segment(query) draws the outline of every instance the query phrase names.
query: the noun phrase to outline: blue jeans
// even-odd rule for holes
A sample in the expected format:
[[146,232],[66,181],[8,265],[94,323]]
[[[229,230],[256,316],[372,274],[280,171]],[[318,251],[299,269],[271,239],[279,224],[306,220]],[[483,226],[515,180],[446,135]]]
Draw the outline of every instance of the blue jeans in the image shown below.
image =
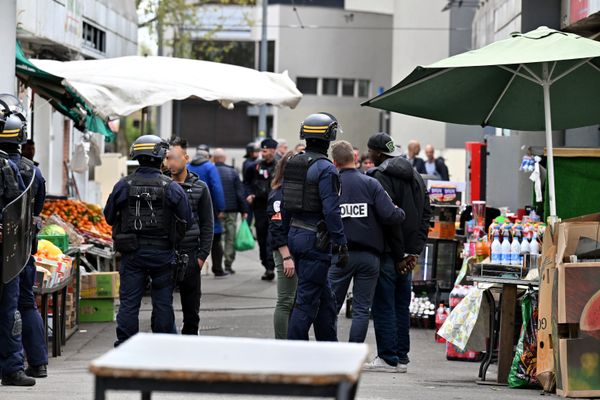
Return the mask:
[[48,358],[47,347],[43,322],[35,301],[35,296],[33,292],[36,270],[33,257],[30,257],[27,265],[20,274],[20,289],[18,307],[23,322],[22,337],[22,342],[29,366],[39,366],[48,364]]
[[295,340],[309,340],[308,333],[313,324],[316,340],[321,341],[337,341],[337,317],[335,299],[328,278],[328,273],[331,263],[331,255],[327,253],[316,250],[315,245],[316,240],[315,233],[299,228],[291,227],[289,237],[289,248],[294,258],[298,280],[298,285],[296,295],[296,302],[293,309],[288,326],[288,339]]
[[377,346],[378,356],[392,366],[409,363],[410,339],[409,333],[410,325],[410,315],[409,310],[412,286],[411,282],[412,274],[398,274],[395,269],[394,260],[387,254],[382,257],[380,273],[373,302],[372,310]]
[[349,338],[349,342],[363,343],[366,337],[369,323],[369,316],[378,279],[379,274],[380,262],[379,256],[373,253],[365,251],[350,251],[349,256],[348,263],[343,269],[333,265],[329,272],[329,279],[336,298],[337,308],[338,315],[344,302],[351,280],[353,280],[352,317],[352,321]]
[[141,301],[145,291],[147,277],[151,278],[152,318],[152,331],[158,333],[176,333],[173,306],[173,265],[169,264],[159,267],[143,267],[136,263],[134,258],[130,256],[122,261],[120,268],[120,305],[117,317],[117,340],[116,347],[139,332],[139,312]]
[[18,311],[19,287],[19,278],[18,276],[11,281],[3,286],[0,301],[0,369],[3,377],[24,369],[24,364],[23,351],[21,339],[21,329],[22,323],[20,315]]

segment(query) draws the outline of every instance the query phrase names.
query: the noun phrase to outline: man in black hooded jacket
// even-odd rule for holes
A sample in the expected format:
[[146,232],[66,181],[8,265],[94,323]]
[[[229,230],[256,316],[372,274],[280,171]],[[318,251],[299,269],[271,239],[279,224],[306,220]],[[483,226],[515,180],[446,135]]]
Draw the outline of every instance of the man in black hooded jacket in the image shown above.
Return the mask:
[[409,335],[410,321],[409,307],[411,299],[411,272],[426,242],[431,214],[428,194],[422,178],[413,168],[410,162],[400,156],[400,152],[389,135],[384,133],[377,133],[368,140],[369,155],[377,167],[369,170],[368,174],[378,180],[397,206],[405,210],[406,218],[402,224],[386,227],[386,251],[381,260],[381,268],[372,308],[378,351],[378,356],[367,367],[367,369],[406,373],[409,361],[410,339]]

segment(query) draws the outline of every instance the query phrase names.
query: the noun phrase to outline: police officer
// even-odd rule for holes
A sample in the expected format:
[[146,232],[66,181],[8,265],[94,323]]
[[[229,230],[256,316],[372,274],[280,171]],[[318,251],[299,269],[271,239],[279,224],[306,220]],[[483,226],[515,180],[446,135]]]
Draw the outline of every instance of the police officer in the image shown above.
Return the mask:
[[272,252],[268,245],[268,237],[269,219],[267,214],[268,198],[271,188],[271,183],[277,162],[275,159],[275,150],[278,142],[271,138],[267,138],[261,142],[261,147],[262,159],[257,162],[250,179],[251,183],[249,187],[250,193],[247,197],[247,201],[251,206],[253,210],[256,223],[256,232],[259,245],[261,263],[266,270],[261,280],[273,281],[275,275],[274,271],[275,267]]
[[[4,285],[0,281],[0,369],[2,377],[2,385],[9,386],[32,386],[36,383],[34,379],[26,375],[24,371],[24,358],[21,334],[22,330],[22,321],[19,309],[20,275],[16,277]],[[25,188],[17,167],[10,159],[6,152],[0,151],[0,211],[16,198]],[[7,129],[6,125],[7,119],[13,119],[10,117],[18,116],[19,112],[12,109],[7,101],[6,95],[0,95],[0,135],[4,137],[17,133],[10,123]]]
[[[246,145],[246,153],[244,156],[245,159],[242,165],[242,180],[244,188],[245,194],[247,197],[251,192],[251,183],[253,177],[253,173],[260,150],[256,143],[251,142]],[[248,212],[247,221],[248,225],[252,226],[253,216],[253,212],[250,206]]]
[[384,237],[382,226],[402,223],[405,217],[403,210],[395,206],[378,181],[364,174],[356,168],[355,157],[352,145],[345,141],[338,141],[332,147],[332,156],[334,164],[339,169],[342,191],[340,198],[340,209],[349,251],[348,265],[344,268],[332,267],[329,272],[329,278],[336,298],[338,314],[342,306],[351,280],[353,280],[352,319],[349,342],[363,343],[367,334],[370,310],[379,274],[380,257],[384,250]]
[[[20,275],[20,288],[18,308],[22,319],[22,341],[28,363],[26,374],[36,378],[43,378],[47,376],[48,355],[43,322],[37,307],[33,290],[36,272],[33,255],[30,255],[27,265]],[[26,142],[27,135],[26,130],[26,125],[23,115],[13,114],[7,118],[3,134],[0,137],[0,149],[8,154],[11,161],[16,164],[26,187],[33,181],[33,193],[34,197],[33,208],[33,216],[38,218],[43,208],[46,192],[44,179],[41,172],[32,161],[23,157],[19,151],[20,145]],[[33,239],[32,248],[32,254],[37,253],[37,228],[34,223],[32,235]]]
[[166,333],[175,333],[174,313],[172,303],[173,298],[174,270],[176,258],[174,247],[183,237],[187,226],[193,226],[193,220],[187,196],[183,189],[170,178],[163,175],[160,170],[164,158],[169,147],[167,142],[157,136],[151,135],[144,135],[135,140],[131,147],[130,156],[141,165],[134,173],[120,180],[115,186],[108,199],[104,212],[107,222],[113,226],[113,237],[116,250],[122,254],[120,270],[120,305],[117,317],[117,338],[116,347],[137,333],[139,329],[139,310],[145,287],[147,276],[152,280],[153,332]]
[[320,341],[337,341],[336,322],[336,304],[328,279],[328,271],[333,261],[342,269],[349,258],[339,207],[339,196],[340,186],[338,172],[327,156],[330,141],[335,140],[339,128],[337,120],[328,113],[316,113],[308,116],[301,125],[300,138],[306,140],[306,151],[293,156],[288,162],[284,172],[283,195],[283,207],[286,215],[291,216],[288,245],[296,265],[298,284],[295,305],[290,318],[288,329],[288,338],[295,340],[308,340],[309,326],[314,325],[316,339]]
[[192,209],[193,223],[178,247],[179,253],[187,255],[187,265],[181,266],[182,270],[178,276],[183,318],[182,334],[197,335],[199,330],[199,316],[201,293],[201,270],[211,250],[213,238],[213,213],[212,202],[208,186],[195,174],[189,171],[186,167],[189,157],[187,153],[187,141],[176,137],[171,140],[166,162],[170,175],[185,191]]

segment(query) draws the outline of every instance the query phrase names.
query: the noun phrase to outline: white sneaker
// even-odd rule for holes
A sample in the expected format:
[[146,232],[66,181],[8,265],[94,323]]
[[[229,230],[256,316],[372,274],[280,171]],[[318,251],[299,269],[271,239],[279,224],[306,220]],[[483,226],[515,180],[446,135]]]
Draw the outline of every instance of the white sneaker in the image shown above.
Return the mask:
[[395,372],[400,373],[407,373],[407,364],[398,364],[396,368],[398,370]]
[[367,371],[395,373],[398,372],[397,367],[390,365],[382,359],[377,357],[370,362],[364,365],[363,369]]

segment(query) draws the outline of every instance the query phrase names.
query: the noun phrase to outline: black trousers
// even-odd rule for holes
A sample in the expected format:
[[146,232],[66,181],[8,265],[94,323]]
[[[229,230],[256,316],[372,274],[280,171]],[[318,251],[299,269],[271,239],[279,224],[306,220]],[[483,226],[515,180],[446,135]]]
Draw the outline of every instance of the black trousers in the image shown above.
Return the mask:
[[212,272],[216,274],[223,272],[223,268],[222,263],[224,254],[221,237],[222,237],[222,233],[214,233],[211,251],[211,259],[213,264],[212,267]]
[[275,267],[271,249],[268,242],[268,237],[269,219],[266,210],[266,205],[263,207],[257,205],[254,209],[254,214],[257,238],[259,245],[260,256],[261,262],[267,271],[274,271]]
[[180,294],[183,314],[183,325],[181,333],[185,335],[197,335],[199,331],[199,325],[200,319],[199,315],[201,296],[201,271],[198,265],[196,253],[189,254],[189,259],[188,266],[183,281],[179,283]]

